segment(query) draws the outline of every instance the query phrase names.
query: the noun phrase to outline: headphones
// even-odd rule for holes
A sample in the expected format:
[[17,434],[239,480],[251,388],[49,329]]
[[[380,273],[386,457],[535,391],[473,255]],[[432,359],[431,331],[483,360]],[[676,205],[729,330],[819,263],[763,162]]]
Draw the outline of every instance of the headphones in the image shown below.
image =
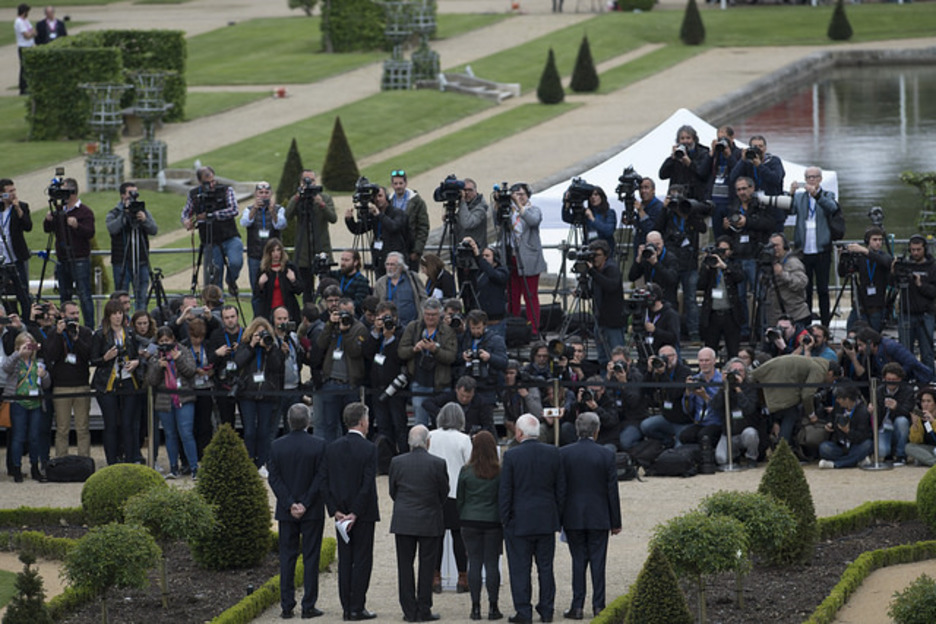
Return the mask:
[[927,240],[923,235],[919,234],[915,234],[908,239],[908,244],[922,244],[925,248],[927,245]]
[[663,300],[663,293],[662,289],[658,284],[654,283],[647,284],[647,289],[649,293],[649,300],[654,303]]
[[783,247],[784,251],[790,251],[790,244],[784,233],[779,232],[772,235],[772,237],[780,237],[783,242]]

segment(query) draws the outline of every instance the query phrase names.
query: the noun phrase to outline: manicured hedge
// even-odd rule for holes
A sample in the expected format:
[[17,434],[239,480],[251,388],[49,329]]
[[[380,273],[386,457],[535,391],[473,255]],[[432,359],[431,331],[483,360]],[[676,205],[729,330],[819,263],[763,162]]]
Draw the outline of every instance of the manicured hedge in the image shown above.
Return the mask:
[[386,25],[385,9],[379,4],[370,0],[345,0],[321,5],[322,14],[321,25],[323,44],[329,36],[333,53],[380,49],[386,45],[385,29]]
[[853,509],[838,515],[817,519],[820,540],[832,539],[847,534],[862,530],[877,521],[892,522],[901,522],[919,519],[916,502],[908,501],[869,501]]
[[77,540],[69,538],[58,538],[49,536],[37,531],[24,531],[20,532],[10,531],[3,541],[5,547],[13,551],[26,551],[38,557],[56,560],[63,560],[70,549],[76,544]]
[[84,511],[81,507],[69,508],[35,508],[22,506],[17,508],[0,510],[0,527],[45,526],[56,526],[62,523],[69,525],[83,525],[86,521]]

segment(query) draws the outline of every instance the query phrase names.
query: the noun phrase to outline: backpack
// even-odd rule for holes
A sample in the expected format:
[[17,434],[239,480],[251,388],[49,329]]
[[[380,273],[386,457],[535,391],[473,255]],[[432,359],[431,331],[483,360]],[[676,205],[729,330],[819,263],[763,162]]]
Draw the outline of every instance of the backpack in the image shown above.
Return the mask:
[[617,471],[617,481],[629,481],[635,479],[642,481],[639,475],[639,467],[628,452],[618,452],[614,454]]
[[60,457],[56,457],[49,460],[46,469],[46,476],[50,482],[85,482],[95,471],[95,464],[93,458],[73,455],[67,455]]
[[505,343],[508,348],[517,348],[522,347],[528,344],[532,341],[532,328],[525,317],[506,316],[504,320],[506,336]]
[[665,450],[658,456],[651,466],[645,469],[645,474],[652,476],[673,476],[688,477],[695,476],[698,472],[698,466],[701,460],[701,450],[698,444],[686,444],[679,447]]
[[830,216],[828,222],[831,241],[837,241],[841,240],[845,237],[846,229],[846,223],[843,211],[840,205],[836,203],[836,209]]
[[651,465],[666,448],[662,442],[654,439],[647,438],[630,448],[627,452],[633,461],[639,466],[645,469]]

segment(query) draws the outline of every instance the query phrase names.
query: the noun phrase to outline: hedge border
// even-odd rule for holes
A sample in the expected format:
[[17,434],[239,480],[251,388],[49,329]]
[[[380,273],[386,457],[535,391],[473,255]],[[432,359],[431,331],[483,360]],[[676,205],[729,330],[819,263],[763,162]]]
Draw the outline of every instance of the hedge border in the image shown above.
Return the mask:
[[866,528],[876,521],[910,521],[919,519],[916,503],[912,501],[869,501],[853,509],[834,516],[821,518],[817,521],[820,539],[824,540],[831,539]]
[[31,507],[21,506],[14,509],[0,509],[0,527],[17,528],[27,526],[53,526],[60,525],[63,521],[67,524],[80,526],[86,524],[86,520],[84,512],[80,506],[71,508]]

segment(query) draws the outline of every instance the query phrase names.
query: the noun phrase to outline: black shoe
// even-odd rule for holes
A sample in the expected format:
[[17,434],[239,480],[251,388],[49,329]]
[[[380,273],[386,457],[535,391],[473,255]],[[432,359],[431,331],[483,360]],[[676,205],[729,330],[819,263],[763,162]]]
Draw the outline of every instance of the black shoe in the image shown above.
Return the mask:
[[323,611],[315,607],[307,609],[303,609],[301,615],[301,619],[310,619],[321,616],[323,615]]
[[481,610],[480,603],[473,603],[470,614],[470,620],[482,620],[481,614]]
[[570,608],[563,613],[564,619],[577,620],[582,620],[584,617],[582,608]]
[[284,610],[281,612],[280,618],[283,619],[291,619],[293,618],[295,614],[293,609]]
[[415,616],[411,616],[405,615],[404,614],[403,619],[406,622],[418,622],[420,621],[419,617]]
[[440,615],[437,613],[428,612],[419,616],[418,619],[419,621],[424,622],[436,621],[440,619]]
[[531,624],[533,620],[524,618],[518,614],[516,614],[508,618],[508,622],[512,624]]
[[344,611],[343,614],[343,621],[350,621],[350,612],[346,611]]
[[553,622],[553,616],[551,615],[542,615],[540,619],[543,623],[547,624]]
[[12,475],[16,483],[22,483],[24,480],[24,478],[20,467],[14,467],[12,470]]
[[495,603],[490,605],[488,615],[488,620],[493,621],[502,619],[504,616],[499,610],[498,605]]
[[375,619],[377,616],[377,614],[366,609],[359,612],[351,612],[349,615],[349,621],[361,621]]

